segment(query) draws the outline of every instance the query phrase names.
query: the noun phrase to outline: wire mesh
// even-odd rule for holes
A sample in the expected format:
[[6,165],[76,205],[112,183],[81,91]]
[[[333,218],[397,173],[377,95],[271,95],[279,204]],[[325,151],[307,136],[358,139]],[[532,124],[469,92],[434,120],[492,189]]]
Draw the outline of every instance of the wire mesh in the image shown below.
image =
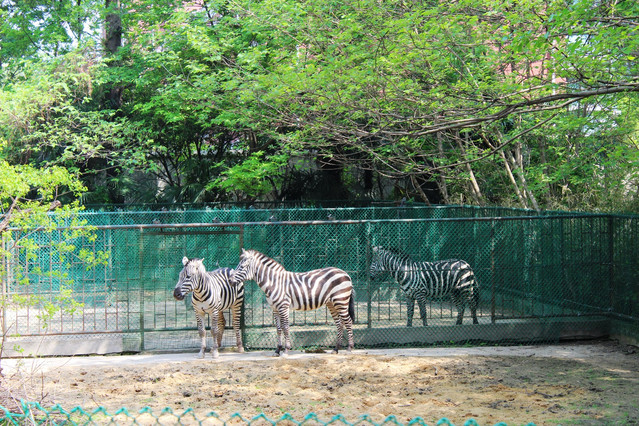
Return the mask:
[[[20,425],[26,422],[34,424],[64,424],[77,425],[100,424],[121,424],[188,425],[196,424],[205,425],[243,424],[247,425],[262,424],[276,425],[281,424],[296,424],[327,425],[332,424],[349,426],[358,425],[368,425],[372,426],[391,425],[401,426],[406,425],[414,425],[427,426],[426,422],[421,417],[416,417],[405,423],[399,420],[397,416],[391,415],[377,423],[370,415],[362,415],[355,419],[350,419],[340,414],[336,415],[329,419],[323,419],[312,412],[301,418],[296,418],[287,412],[278,418],[270,418],[263,414],[252,416],[244,416],[240,413],[236,413],[225,419],[214,412],[199,414],[192,409],[187,409],[181,412],[177,412],[168,407],[158,412],[147,407],[138,411],[130,411],[123,407],[112,414],[102,406],[92,410],[86,410],[79,406],[69,409],[56,405],[52,407],[43,407],[39,403],[22,401],[20,413],[12,412],[4,407],[0,406],[0,423],[11,425]],[[452,422],[445,417],[434,423],[439,426],[455,426]],[[464,421],[464,426],[480,426],[473,418]],[[506,426],[506,423],[500,422],[494,426]],[[527,423],[527,426],[534,426],[534,423]]]
[[[51,232],[14,230],[2,236],[6,255],[3,267],[3,327],[13,336],[68,339],[72,336],[108,336],[120,351],[185,349],[199,347],[194,315],[188,300],[177,302],[171,295],[185,256],[203,258],[207,269],[237,266],[241,247],[258,250],[280,262],[288,271],[303,271],[329,266],[341,267],[351,275],[355,289],[355,345],[365,346],[488,343],[493,344],[547,342],[578,336],[600,337],[610,332],[609,318],[625,321],[638,335],[639,301],[638,217],[550,212],[539,214],[525,210],[465,207],[394,206],[390,207],[316,208],[208,208],[201,210],[114,211],[81,213],[83,219],[94,227],[94,237],[73,237],[62,227]],[[427,328],[417,321],[407,328],[408,298],[389,274],[373,279],[369,272],[372,246],[392,247],[418,262],[461,258],[471,265],[479,284],[478,325],[472,324],[467,310],[462,326],[455,325],[458,310],[449,296],[427,301]],[[276,343],[271,308],[255,283],[247,282],[243,321],[244,341],[247,349],[271,348]],[[291,314],[294,347],[334,345],[335,327],[325,307],[315,311],[296,311]],[[109,253],[107,262],[91,268],[77,255],[80,250]],[[46,316],[50,305],[58,303],[64,289],[69,289],[74,307]],[[223,345],[233,345],[234,337],[227,331]],[[61,242],[74,249],[59,251]],[[35,251],[27,251],[25,245],[35,245]]]

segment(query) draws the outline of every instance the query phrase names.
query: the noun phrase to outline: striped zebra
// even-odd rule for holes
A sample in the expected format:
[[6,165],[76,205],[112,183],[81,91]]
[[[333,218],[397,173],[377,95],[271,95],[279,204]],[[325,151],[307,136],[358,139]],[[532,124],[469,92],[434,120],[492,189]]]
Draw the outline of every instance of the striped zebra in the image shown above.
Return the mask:
[[196,317],[199,336],[201,340],[201,347],[198,357],[204,358],[206,347],[206,331],[204,322],[206,313],[211,317],[211,332],[213,339],[211,354],[216,359],[219,355],[218,349],[221,345],[225,325],[224,310],[230,309],[232,318],[232,325],[236,335],[237,346],[240,353],[244,352],[240,330],[240,316],[241,308],[244,298],[244,287],[242,282],[233,284],[229,283],[234,271],[230,268],[221,268],[207,272],[201,259],[197,258],[189,259],[185,256],[182,261],[184,267],[180,272],[178,281],[173,294],[175,299],[182,301],[189,292],[193,292],[192,303]]
[[399,285],[407,297],[407,326],[411,328],[415,301],[419,304],[420,316],[425,327],[427,324],[426,301],[450,296],[458,309],[457,324],[461,324],[466,304],[470,307],[474,325],[478,323],[476,313],[479,300],[479,289],[473,270],[467,262],[457,259],[453,259],[431,262],[414,262],[407,256],[379,247],[373,247],[373,254],[370,269],[372,278],[383,271],[387,271]]
[[[289,309],[305,311],[318,309],[323,306],[327,307],[337,327],[337,339],[334,353],[339,352],[344,327],[347,331],[349,352],[353,349],[354,343],[352,330],[354,317],[353,285],[350,277],[347,273],[340,269],[332,267],[297,273],[288,271],[279,263],[263,254],[254,250],[242,250],[239,263],[234,274],[233,281],[238,283],[248,280],[254,280],[263,291],[269,304],[273,310],[274,321],[277,329],[277,347],[274,356],[279,356],[283,348],[285,357],[291,347],[289,332]],[[284,346],[282,342],[282,332],[284,336]]]

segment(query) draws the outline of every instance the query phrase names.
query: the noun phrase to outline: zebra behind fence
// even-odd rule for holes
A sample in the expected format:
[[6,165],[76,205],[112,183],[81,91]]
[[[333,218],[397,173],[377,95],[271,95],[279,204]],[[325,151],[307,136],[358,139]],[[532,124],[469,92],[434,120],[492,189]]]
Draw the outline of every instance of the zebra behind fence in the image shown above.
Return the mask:
[[237,348],[240,353],[244,352],[240,329],[240,318],[241,308],[244,298],[244,290],[243,281],[232,285],[230,281],[234,270],[230,268],[221,268],[207,272],[203,263],[203,259],[184,257],[182,261],[184,266],[181,272],[173,294],[176,300],[183,300],[189,292],[193,291],[192,304],[195,312],[199,336],[201,340],[201,348],[198,356],[203,359],[206,349],[206,341],[205,316],[208,312],[211,319],[211,332],[213,339],[211,354],[216,359],[219,355],[218,349],[221,345],[225,325],[224,310],[230,309],[233,329],[236,335]]
[[431,262],[416,262],[404,255],[379,247],[373,247],[373,255],[370,269],[372,278],[383,271],[387,271],[399,285],[407,297],[407,326],[411,328],[415,300],[418,304],[420,309],[420,316],[425,327],[427,324],[426,301],[450,296],[458,309],[457,324],[461,324],[466,305],[470,307],[474,325],[478,323],[476,313],[479,300],[479,289],[473,270],[467,262],[457,259],[453,259]]
[[[255,280],[258,285],[264,292],[268,302],[273,310],[274,320],[277,330],[277,347],[274,355],[279,356],[283,348],[285,356],[291,347],[289,332],[289,309],[305,311],[317,309],[323,306],[327,307],[337,327],[337,339],[334,353],[339,352],[344,327],[347,332],[349,353],[353,348],[354,297],[352,281],[349,275],[341,269],[331,267],[298,273],[285,270],[281,264],[261,253],[254,250],[243,250],[240,257],[240,261],[235,271],[233,281],[238,283],[248,280]],[[284,336],[284,346],[282,342],[282,332]]]

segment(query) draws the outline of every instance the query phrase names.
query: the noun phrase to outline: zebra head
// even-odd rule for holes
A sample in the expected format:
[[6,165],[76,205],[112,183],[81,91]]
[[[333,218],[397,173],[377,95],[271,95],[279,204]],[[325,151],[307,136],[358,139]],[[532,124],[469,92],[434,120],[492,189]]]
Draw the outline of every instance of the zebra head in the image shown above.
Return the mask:
[[385,250],[378,246],[372,247],[372,255],[370,267],[370,274],[371,278],[375,278],[379,275],[386,270],[383,260],[383,257],[385,253]]
[[194,277],[201,275],[206,274],[206,270],[203,264],[203,259],[196,258],[190,259],[184,256],[182,260],[183,268],[179,274],[179,278],[173,293],[174,298],[178,300],[183,300],[188,293],[192,291],[195,284]]
[[252,250],[246,250],[242,249],[239,262],[233,273],[231,280],[230,279],[231,284],[236,285],[244,281],[254,279],[255,275],[255,252]]

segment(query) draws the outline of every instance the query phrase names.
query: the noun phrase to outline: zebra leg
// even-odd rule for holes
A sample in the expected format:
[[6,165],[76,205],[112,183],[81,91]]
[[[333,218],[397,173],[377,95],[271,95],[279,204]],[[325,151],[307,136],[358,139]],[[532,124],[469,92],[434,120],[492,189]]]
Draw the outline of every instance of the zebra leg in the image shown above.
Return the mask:
[[426,304],[426,300],[422,298],[417,298],[417,303],[419,307],[420,315],[421,321],[422,319],[423,326],[427,326],[427,317]]
[[243,353],[244,349],[241,334],[240,325],[241,305],[236,305],[231,308],[232,321],[232,325],[236,336],[236,340],[237,348],[239,353]]
[[220,348],[222,347],[222,341],[226,323],[223,311],[219,311],[218,313],[217,328],[217,333],[216,337],[217,341],[217,347]]
[[280,353],[282,349],[282,332],[281,319],[279,314],[275,309],[273,312],[274,322],[276,326],[277,332],[277,344],[274,356],[280,356]]
[[281,323],[281,327],[284,335],[284,356],[288,356],[289,350],[291,349],[291,345],[289,331],[289,309],[288,305],[284,307],[280,307],[279,312],[280,319]]
[[407,327],[412,327],[412,321],[414,313],[414,306],[415,300],[411,298],[407,298]]
[[476,288],[472,288],[472,294],[470,298],[470,305],[471,313],[473,320],[473,324],[478,324],[477,313],[477,308],[479,304],[479,296],[478,289]]
[[197,311],[195,313],[199,336],[201,341],[201,347],[200,351],[197,356],[199,358],[203,358],[206,350],[206,330],[204,324],[204,314]]
[[337,329],[337,336],[335,348],[333,351],[334,355],[338,353],[340,348],[341,342],[343,338],[343,321],[340,315],[334,305],[329,301],[326,305],[336,325]]
[[353,326],[353,319],[350,315],[347,307],[346,306],[341,315],[341,318],[343,326],[346,329],[348,341],[348,350],[347,348],[348,353],[351,353],[354,347]]
[[456,306],[458,310],[458,314],[456,324],[458,325],[462,324],[464,312],[465,310],[465,304],[461,296],[458,291],[454,292],[453,291],[452,298],[453,302]]
[[218,346],[219,348],[219,342],[220,326],[219,321],[220,321],[219,317],[222,313],[215,309],[210,313],[211,319],[211,325],[212,341],[211,354],[213,358],[219,358]]

